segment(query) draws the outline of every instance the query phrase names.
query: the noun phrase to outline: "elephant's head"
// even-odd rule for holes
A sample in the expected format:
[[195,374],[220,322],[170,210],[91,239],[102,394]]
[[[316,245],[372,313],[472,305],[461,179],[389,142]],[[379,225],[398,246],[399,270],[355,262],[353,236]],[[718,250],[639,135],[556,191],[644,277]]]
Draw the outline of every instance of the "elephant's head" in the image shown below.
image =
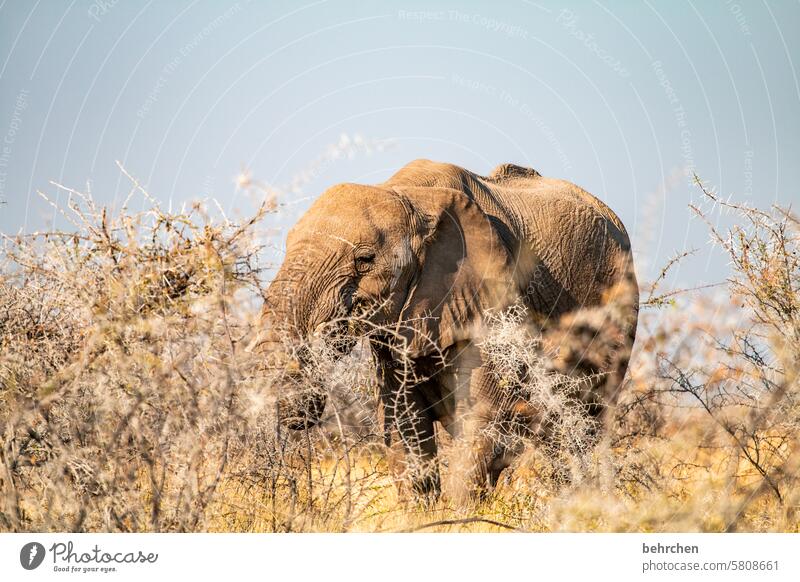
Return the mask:
[[468,324],[486,308],[499,304],[505,298],[510,256],[484,212],[461,191],[447,188],[415,187],[394,188],[388,183],[377,187],[343,183],[326,191],[289,232],[285,260],[268,290],[264,312],[267,351],[286,371],[285,390],[279,396],[282,420],[292,428],[303,428],[317,423],[325,405],[324,392],[304,375],[309,362],[308,342],[323,341],[343,353],[352,348],[358,335],[381,336],[398,356],[415,358],[444,349],[468,332]]

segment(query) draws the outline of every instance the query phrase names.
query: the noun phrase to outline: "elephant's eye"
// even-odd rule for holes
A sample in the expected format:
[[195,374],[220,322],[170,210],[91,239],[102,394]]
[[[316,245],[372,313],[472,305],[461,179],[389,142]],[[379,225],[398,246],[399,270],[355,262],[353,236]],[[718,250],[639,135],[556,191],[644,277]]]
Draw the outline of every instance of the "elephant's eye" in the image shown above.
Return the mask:
[[365,273],[371,269],[374,263],[375,259],[375,254],[367,252],[357,255],[355,258],[355,266],[358,273],[361,274]]

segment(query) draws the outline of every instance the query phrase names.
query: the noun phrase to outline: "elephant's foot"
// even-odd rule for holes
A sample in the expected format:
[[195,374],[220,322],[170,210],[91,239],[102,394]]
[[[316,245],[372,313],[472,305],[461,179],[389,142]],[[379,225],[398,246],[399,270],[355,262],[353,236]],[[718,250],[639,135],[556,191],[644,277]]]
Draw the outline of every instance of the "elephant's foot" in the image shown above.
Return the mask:
[[494,455],[494,456],[488,463],[487,479],[489,487],[494,489],[500,481],[500,477],[503,471],[510,467],[513,458],[504,450]]
[[456,444],[450,456],[450,468],[446,490],[448,498],[458,506],[477,504],[485,500],[494,490],[500,479],[502,472],[512,464],[514,453],[488,439],[484,439],[477,442]]
[[446,491],[448,499],[457,506],[467,506],[476,504],[485,499],[491,489],[489,465],[485,462],[484,454],[468,443],[457,443],[449,454],[449,470],[447,476],[447,484]]
[[422,475],[415,475],[410,477],[412,490],[416,501],[426,506],[433,505],[439,498],[441,494],[441,488],[440,477],[437,466]]
[[441,494],[441,483],[439,469],[435,459],[426,461],[414,457],[392,448],[388,454],[390,470],[398,487],[401,497],[405,497],[416,503],[420,503],[426,506],[430,506],[438,500]]

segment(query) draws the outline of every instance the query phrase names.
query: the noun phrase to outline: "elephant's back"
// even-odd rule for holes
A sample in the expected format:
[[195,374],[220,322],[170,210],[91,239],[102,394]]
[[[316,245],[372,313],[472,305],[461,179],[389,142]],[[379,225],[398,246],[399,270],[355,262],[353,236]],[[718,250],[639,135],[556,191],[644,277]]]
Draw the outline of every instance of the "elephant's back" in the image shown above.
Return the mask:
[[506,209],[511,221],[515,223],[518,239],[515,270],[518,287],[532,307],[544,315],[559,315],[577,308],[601,303],[607,290],[633,274],[632,268],[630,239],[622,221],[607,205],[578,186],[567,181],[516,172],[501,179],[488,177],[487,184],[496,198]]
[[500,201],[522,219],[523,224],[537,223],[536,234],[543,234],[551,228],[557,230],[552,236],[560,236],[567,225],[562,223],[566,220],[572,220],[576,224],[582,224],[589,219],[593,221],[592,229],[602,228],[607,230],[621,248],[630,251],[630,239],[624,225],[618,216],[602,201],[573,183],[559,179],[544,177],[538,174],[532,177],[512,180],[501,183],[493,182],[490,187]]
[[619,218],[607,205],[578,186],[568,181],[541,176],[537,171],[513,164],[502,164],[486,176],[481,176],[456,165],[421,159],[407,164],[381,186],[388,187],[440,187],[460,190],[480,207],[498,231],[499,236],[514,252],[514,276],[517,287],[531,308],[545,315],[559,315],[582,306],[595,305],[601,302],[605,292],[628,275],[632,275],[631,246],[627,231]]

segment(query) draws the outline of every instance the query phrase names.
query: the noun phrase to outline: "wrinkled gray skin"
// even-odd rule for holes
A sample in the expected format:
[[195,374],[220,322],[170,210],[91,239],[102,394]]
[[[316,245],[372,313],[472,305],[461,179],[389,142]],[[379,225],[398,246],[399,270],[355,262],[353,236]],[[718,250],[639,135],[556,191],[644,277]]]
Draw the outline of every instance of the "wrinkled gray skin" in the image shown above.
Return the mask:
[[[438,421],[464,448],[459,478],[468,494],[480,494],[493,485],[514,454],[487,437],[483,430],[492,419],[513,416],[517,425],[534,422],[535,414],[514,407],[513,387],[503,386],[477,348],[484,310],[509,306],[521,300],[533,321],[551,322],[583,306],[601,305],[605,293],[626,278],[633,281],[623,347],[630,348],[634,339],[638,301],[628,236],[619,219],[603,203],[569,182],[543,177],[533,170],[504,163],[484,178],[452,164],[418,160],[407,165],[384,183],[376,185],[341,184],[328,189],[289,232],[285,260],[269,289],[264,311],[267,352],[276,353],[276,346],[298,345],[322,334],[345,354],[355,344],[345,324],[325,325],[361,314],[369,324],[349,328],[368,335],[376,362],[386,444],[398,437],[405,451],[405,470],[416,492],[435,497],[440,490],[434,422]],[[324,396],[293,398],[288,384],[281,404],[281,416],[289,427],[300,430],[317,423],[325,405]],[[283,361],[288,377],[301,380],[307,354],[301,349]],[[617,386],[604,386],[608,394]]]

